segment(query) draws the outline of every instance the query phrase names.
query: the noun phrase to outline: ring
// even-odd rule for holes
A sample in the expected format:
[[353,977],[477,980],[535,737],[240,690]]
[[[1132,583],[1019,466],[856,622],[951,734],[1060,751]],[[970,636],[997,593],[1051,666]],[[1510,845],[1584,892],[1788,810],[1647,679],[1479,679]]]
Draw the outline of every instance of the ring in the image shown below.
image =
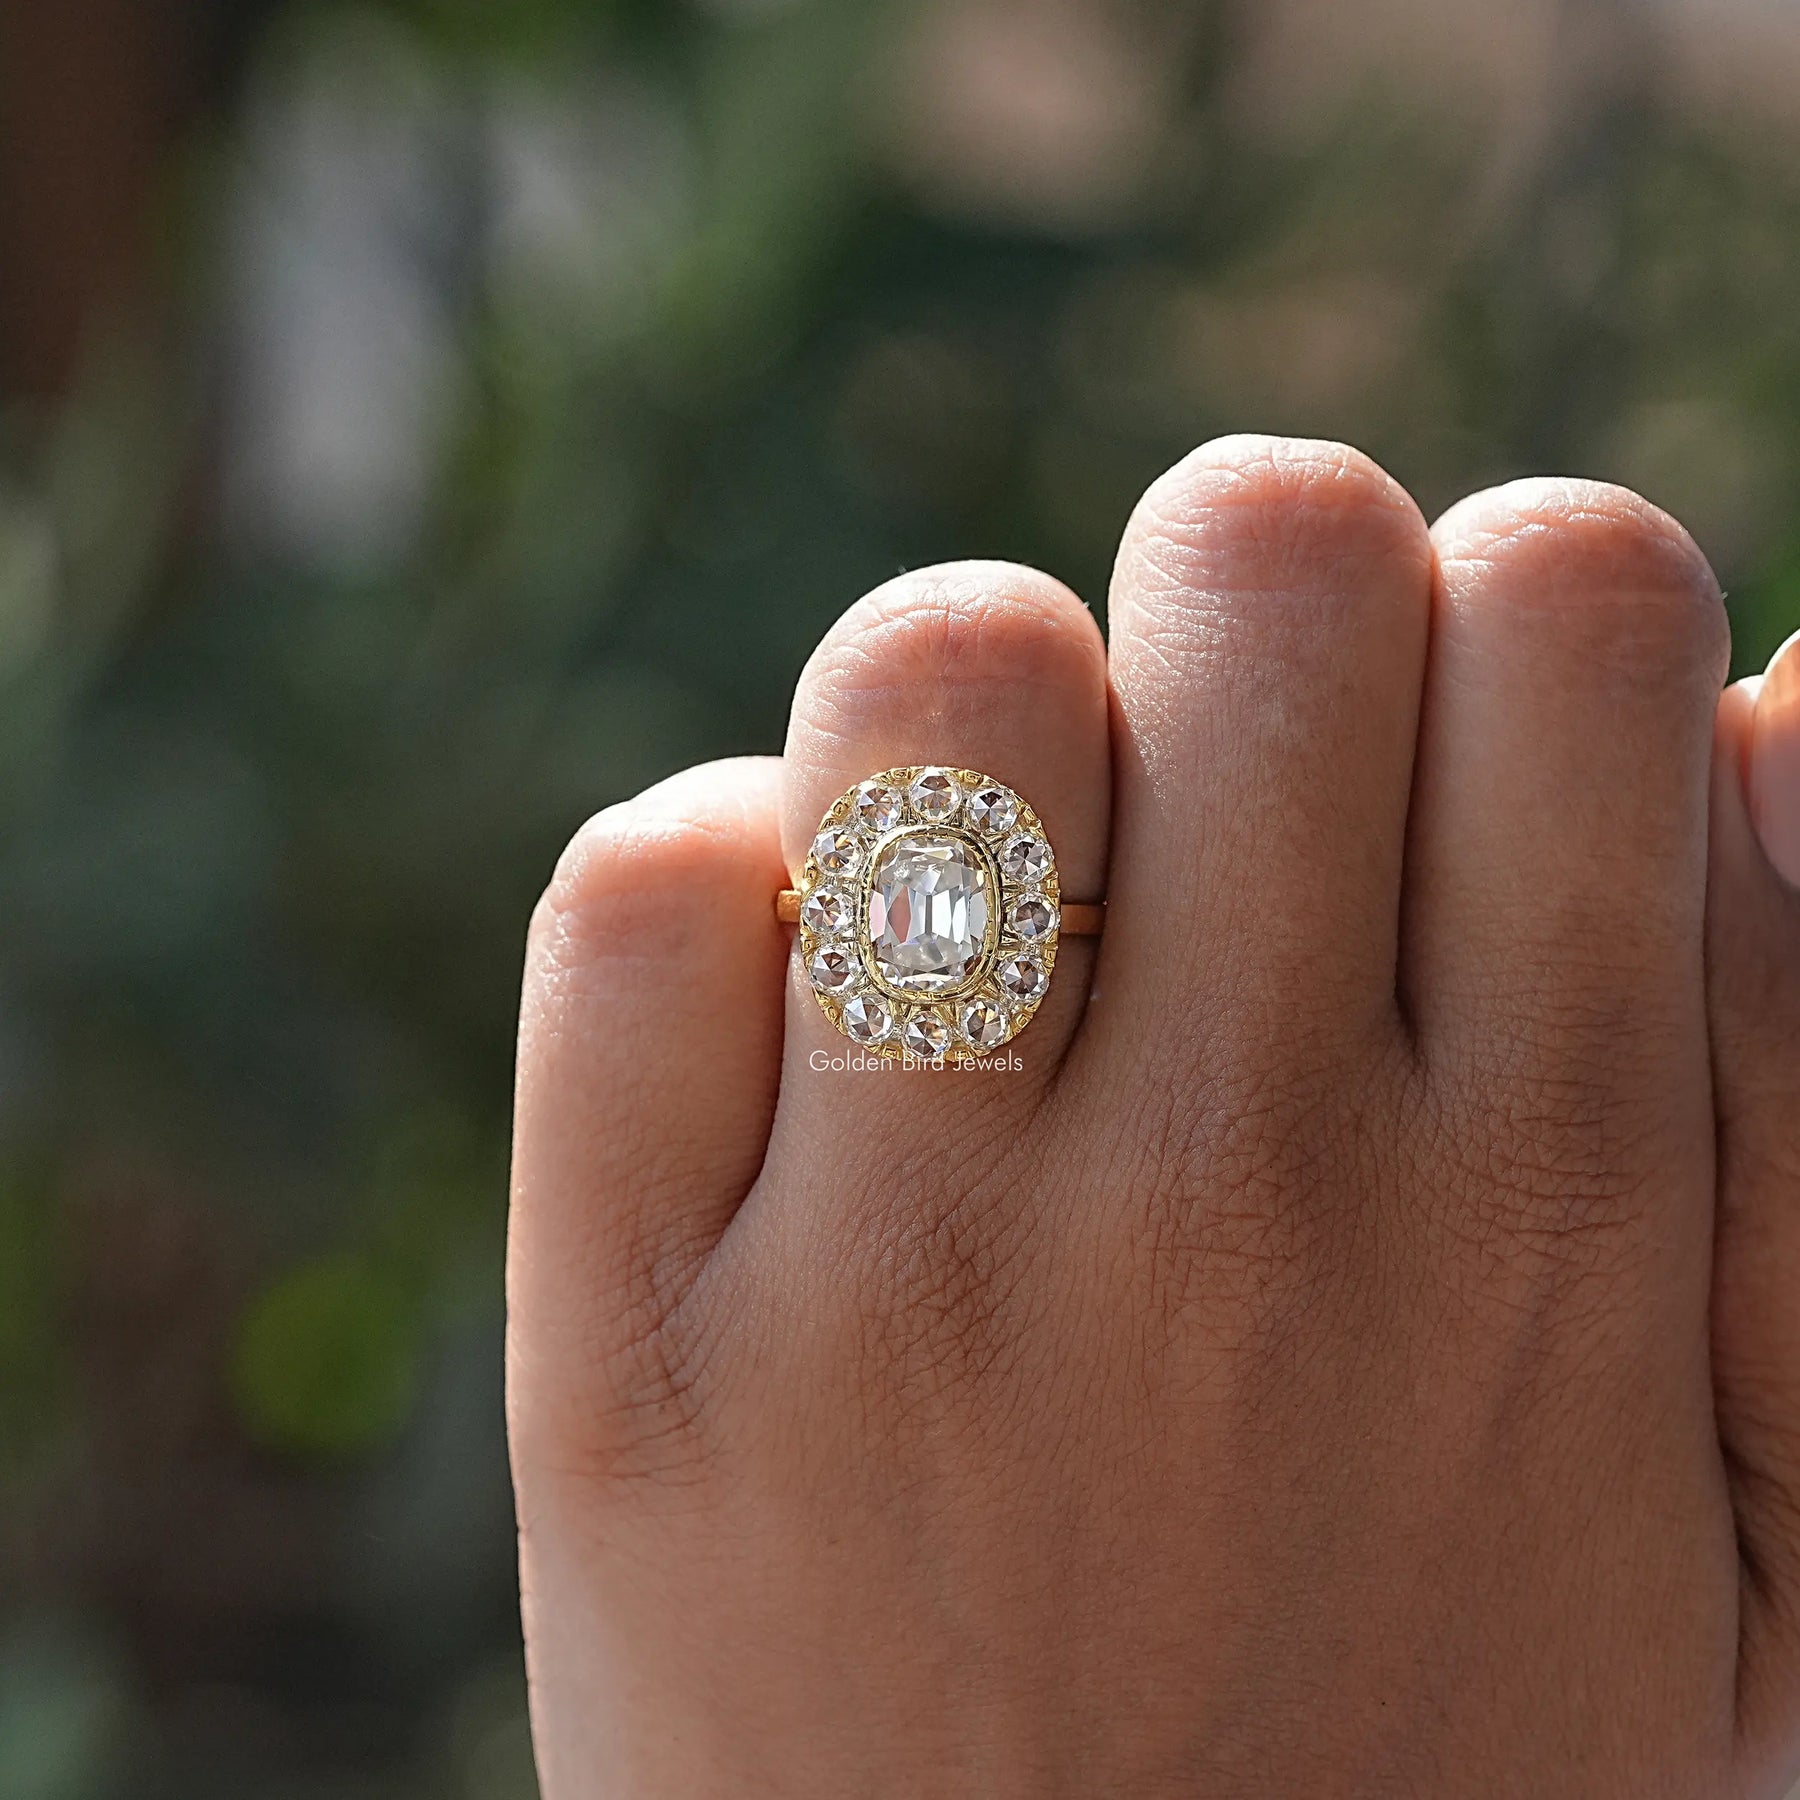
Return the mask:
[[1054,854],[1037,813],[1016,792],[979,771],[926,765],[890,769],[857,784],[834,802],[820,822],[797,888],[782,890],[775,899],[777,918],[798,924],[801,961],[814,996],[834,1027],[860,1047],[889,1059],[968,1062],[988,1058],[1023,1030],[1045,998],[1062,935],[1097,935],[1103,926],[1104,903],[1062,903]]

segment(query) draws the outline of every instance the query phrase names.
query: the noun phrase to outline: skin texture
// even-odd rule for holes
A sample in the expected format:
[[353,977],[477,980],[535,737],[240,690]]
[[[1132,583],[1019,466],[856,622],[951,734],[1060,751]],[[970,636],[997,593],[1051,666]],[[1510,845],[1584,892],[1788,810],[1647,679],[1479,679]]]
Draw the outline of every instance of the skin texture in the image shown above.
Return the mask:
[[[1469,498],[1431,529],[1390,477],[1343,445],[1245,437],[1208,444],[1152,485],[1123,534],[1106,645],[1074,596],[1033,570],[969,563],[904,576],[851,607],[803,672],[785,756],[696,769],[590,821],[567,851],[533,921],[521,1021],[508,1367],[534,1721],[545,1800],[648,1795],[1775,1797],[1795,1770],[1800,1684],[1800,895],[1770,858],[1800,839],[1800,670],[1720,694],[1728,637],[1715,580],[1682,528],[1637,496],[1592,482],[1534,479]],[[1021,788],[1045,817],[1072,897],[1109,896],[1105,939],[1069,942],[1013,1074],[817,1072],[808,1055],[843,1048],[808,995],[770,908],[832,797],[872,770],[923,759],[979,767]]]

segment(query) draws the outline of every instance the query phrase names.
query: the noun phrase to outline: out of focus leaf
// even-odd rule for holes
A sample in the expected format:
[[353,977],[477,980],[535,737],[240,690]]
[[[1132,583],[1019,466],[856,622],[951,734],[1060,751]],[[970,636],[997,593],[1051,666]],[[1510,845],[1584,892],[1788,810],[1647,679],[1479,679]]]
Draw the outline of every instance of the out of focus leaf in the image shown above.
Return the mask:
[[56,1291],[53,1275],[51,1215],[39,1186],[15,1169],[0,1170],[0,1483],[23,1466],[30,1441],[53,1419],[60,1394],[55,1377],[57,1358],[53,1313]]
[[106,1647],[67,1618],[28,1616],[16,1620],[0,1642],[0,1792],[9,1800],[88,1800],[111,1792],[124,1741],[126,1706],[118,1666]]
[[364,1257],[348,1252],[328,1255],[287,1272],[254,1302],[243,1318],[237,1347],[234,1388],[243,1419],[255,1436],[272,1447],[289,1452],[340,1457],[367,1450],[388,1438],[405,1421],[418,1384],[417,1306],[407,1286]]

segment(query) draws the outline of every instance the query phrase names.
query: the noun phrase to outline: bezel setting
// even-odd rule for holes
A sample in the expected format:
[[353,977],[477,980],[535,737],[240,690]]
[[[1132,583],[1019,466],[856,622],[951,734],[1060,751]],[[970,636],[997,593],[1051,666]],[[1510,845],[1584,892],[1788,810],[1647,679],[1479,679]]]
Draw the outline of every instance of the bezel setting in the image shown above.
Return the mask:
[[[1060,935],[1060,892],[1055,859],[1039,817],[1017,791],[976,770],[917,765],[887,770],[855,785],[826,810],[800,878],[799,953],[811,992],[833,1026],[867,1056],[914,1063],[983,1062],[1004,1049],[1031,1020],[1047,993]],[[878,956],[870,922],[876,882],[890,852],[900,855],[910,848],[953,853],[968,898],[978,895],[984,907],[978,946],[966,942],[965,967],[944,977],[897,975]],[[1024,839],[1034,847],[1029,858],[1007,853]]]

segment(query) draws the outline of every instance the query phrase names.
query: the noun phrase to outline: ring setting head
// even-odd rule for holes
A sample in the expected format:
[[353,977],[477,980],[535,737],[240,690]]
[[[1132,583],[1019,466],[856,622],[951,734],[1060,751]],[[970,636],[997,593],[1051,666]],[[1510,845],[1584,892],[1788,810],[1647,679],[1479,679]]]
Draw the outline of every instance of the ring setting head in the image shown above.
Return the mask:
[[1013,789],[976,770],[921,765],[888,770],[859,783],[834,802],[821,821],[800,880],[800,956],[814,997],[834,1027],[866,1053],[932,1063],[986,1060],[1017,1036],[1042,1004],[1057,953],[1060,893],[1054,856],[1037,814]]

